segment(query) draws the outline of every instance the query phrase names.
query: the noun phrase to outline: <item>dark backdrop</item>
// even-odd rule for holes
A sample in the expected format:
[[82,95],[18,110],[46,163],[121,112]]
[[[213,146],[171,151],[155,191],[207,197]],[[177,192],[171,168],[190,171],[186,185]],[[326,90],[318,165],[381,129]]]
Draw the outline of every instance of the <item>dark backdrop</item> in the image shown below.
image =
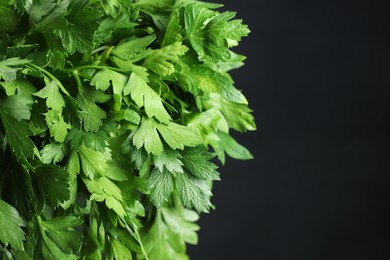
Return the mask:
[[244,1],[224,0],[225,9],[237,11],[237,16],[250,26],[252,33],[235,50],[247,56],[246,66],[232,73],[237,85],[248,98],[258,126],[258,132],[234,135],[253,152],[255,159],[251,161],[228,161],[225,167],[221,168],[222,181],[215,184],[213,201],[217,210],[202,215],[199,246],[189,246],[189,253],[192,260],[247,259],[390,259],[389,196],[389,147],[387,137],[389,133],[389,43],[386,39],[389,35],[388,21],[389,1],[330,1],[274,0]]

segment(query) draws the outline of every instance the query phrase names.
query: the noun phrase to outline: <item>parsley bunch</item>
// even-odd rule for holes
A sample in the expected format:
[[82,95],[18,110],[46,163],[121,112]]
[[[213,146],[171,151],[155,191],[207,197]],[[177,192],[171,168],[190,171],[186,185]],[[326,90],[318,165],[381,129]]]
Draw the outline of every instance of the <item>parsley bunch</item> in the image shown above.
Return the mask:
[[242,21],[234,18],[235,13],[216,11],[222,5],[190,0],[46,0],[0,0],[0,255],[6,259],[187,259],[185,243],[196,244],[198,227],[195,223],[200,212],[209,212],[212,182],[220,178],[215,164],[210,161],[215,155],[224,164],[226,154],[237,159],[250,159],[252,155],[229,135],[230,128],[242,132],[256,129],[253,117],[243,94],[235,88],[228,71],[240,67],[245,57],[230,51],[249,31]]

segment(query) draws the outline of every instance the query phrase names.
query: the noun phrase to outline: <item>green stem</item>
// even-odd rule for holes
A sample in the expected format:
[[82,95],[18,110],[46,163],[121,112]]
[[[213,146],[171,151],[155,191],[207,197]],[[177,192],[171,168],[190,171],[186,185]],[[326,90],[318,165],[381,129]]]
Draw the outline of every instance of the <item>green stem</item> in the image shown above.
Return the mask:
[[72,70],[71,73],[76,80],[77,85],[79,90],[82,88],[82,84],[79,74],[78,76],[78,71],[76,70]]
[[66,89],[58,79],[52,74],[46,70],[34,64],[31,63],[24,65],[35,70],[37,70],[41,72],[47,77],[52,80],[59,86],[63,93],[67,95],[67,96],[71,96],[70,95]]
[[133,227],[134,231],[130,228],[127,222],[124,218],[121,218],[119,219],[122,224],[129,233],[133,236],[135,235],[138,242],[139,242],[141,249],[142,252],[145,257],[146,260],[150,260],[149,259],[146,252],[145,247],[144,249],[143,244],[142,242],[136,226]]
[[89,65],[88,65],[86,66],[81,66],[74,69],[68,69],[65,71],[72,71],[74,70],[79,71],[83,70],[92,69],[100,70],[107,69],[115,71],[122,73],[130,73],[130,71],[108,66]]
[[104,45],[102,46],[101,46],[98,48],[92,51],[91,54],[92,55],[99,52],[111,47],[112,46]]
[[146,252],[145,247],[144,249],[143,244],[140,237],[137,229],[135,229],[135,234],[140,245],[142,252],[145,257],[146,260],[150,260],[149,259]]

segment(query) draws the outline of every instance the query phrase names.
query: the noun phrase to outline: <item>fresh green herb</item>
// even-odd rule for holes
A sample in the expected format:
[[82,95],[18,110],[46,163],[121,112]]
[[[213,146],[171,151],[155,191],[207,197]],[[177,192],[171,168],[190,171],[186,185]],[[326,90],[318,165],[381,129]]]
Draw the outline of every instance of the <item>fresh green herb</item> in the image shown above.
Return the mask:
[[3,259],[187,259],[185,243],[196,244],[198,225],[194,223],[202,212],[208,212],[214,207],[210,201],[213,181],[220,179],[216,164],[211,161],[215,155],[224,164],[226,154],[237,159],[251,159],[252,155],[229,134],[230,129],[242,132],[257,129],[246,99],[236,87],[228,72],[243,65],[244,57],[230,50],[250,31],[232,12],[218,12],[219,4],[190,0],[102,0],[0,0],[0,253]]

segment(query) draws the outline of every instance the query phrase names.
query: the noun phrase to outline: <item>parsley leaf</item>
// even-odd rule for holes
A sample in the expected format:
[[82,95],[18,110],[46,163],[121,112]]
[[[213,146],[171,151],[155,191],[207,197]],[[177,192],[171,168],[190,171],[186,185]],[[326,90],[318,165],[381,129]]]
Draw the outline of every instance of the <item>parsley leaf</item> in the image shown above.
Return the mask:
[[81,145],[79,149],[79,155],[83,172],[88,178],[93,179],[94,179],[94,177],[104,176],[106,171],[110,168],[109,167],[108,163],[111,159],[111,153],[109,149],[110,148],[107,148],[102,152],[89,148],[84,145]]
[[230,57],[230,52],[228,51],[229,45],[229,40],[238,41],[243,37],[248,35],[249,31],[246,25],[243,25],[241,20],[230,20],[235,16],[235,12],[225,12],[220,14],[209,9],[193,3],[186,6],[184,16],[186,27],[186,34],[190,41],[193,48],[198,53],[200,61],[209,61],[215,63],[219,61],[227,61]]
[[149,119],[144,117],[139,128],[135,132],[133,139],[133,143],[138,149],[144,146],[147,152],[151,153],[155,155],[159,155],[163,150],[163,144],[160,138],[158,133],[160,133],[166,143],[173,149],[184,149],[185,146],[194,146],[202,144],[202,140],[197,133],[188,127],[171,122],[167,125],[158,122],[153,119]]
[[34,175],[34,179],[37,186],[40,187],[40,191],[43,198],[44,197],[47,204],[52,207],[57,207],[59,204],[64,202],[69,199],[70,194],[69,187],[69,176],[67,172],[61,167],[53,165],[48,164],[46,165],[42,165],[38,167],[33,171]]
[[81,88],[79,94],[77,98],[78,103],[82,110],[77,114],[81,117],[84,127],[85,131],[89,131],[94,132],[98,131],[103,124],[102,120],[106,118],[106,112],[95,103],[96,102],[103,103],[107,101],[105,96],[100,93],[101,92],[90,90],[85,89],[87,88]]
[[151,191],[150,196],[151,201],[158,207],[162,207],[168,200],[170,196],[173,191],[173,175],[168,171],[164,169],[162,171],[157,168],[155,168],[152,172],[149,178],[148,183],[148,189]]
[[209,162],[214,156],[208,152],[206,148],[199,146],[198,147],[190,148],[185,149],[182,153],[182,161],[186,169],[195,177],[199,179],[208,180],[220,180],[219,173],[215,170],[218,168],[214,163]]
[[171,74],[175,72],[174,64],[179,61],[179,57],[185,54],[188,50],[187,46],[181,45],[180,41],[175,43],[171,44],[157,50],[154,50],[145,60],[143,65],[148,69],[163,77]]
[[194,207],[198,212],[209,212],[209,208],[211,207],[210,197],[212,196],[211,187],[204,181],[191,176],[188,172],[183,172],[185,173],[177,174],[175,179],[179,195],[181,200],[183,204],[186,208],[190,208]]
[[195,212],[183,209],[181,205],[177,205],[176,208],[171,207],[167,208],[162,208],[158,210],[154,223],[147,232],[143,235],[142,240],[143,241],[147,252],[150,259],[160,259],[164,260],[173,259],[188,259],[188,257],[185,253],[186,248],[185,243],[196,244],[198,240],[196,232],[199,228],[199,226],[193,223],[198,219],[198,215]]
[[64,158],[65,154],[64,146],[62,144],[58,143],[50,143],[43,147],[42,151],[41,149],[42,162],[46,164],[50,164],[51,163],[56,164],[61,161]]
[[115,110],[118,111],[120,110],[122,103],[122,93],[126,83],[127,83],[128,79],[128,77],[122,74],[108,69],[104,69],[103,71],[100,71],[95,74],[90,83],[92,85],[96,86],[97,89],[100,89],[104,91],[107,90],[110,85],[112,85],[113,89],[113,94],[115,102],[114,107]]
[[32,101],[22,96],[18,95],[19,96],[14,96],[8,97],[0,101],[0,116],[9,144],[11,148],[17,155],[20,158],[24,157],[31,158],[33,157],[35,146],[31,139],[29,138],[32,134],[27,123],[20,119],[30,119],[30,109],[29,105]]
[[76,50],[81,53],[92,50],[93,46],[91,43],[93,42],[95,32],[99,26],[97,19],[101,17],[101,13],[88,6],[86,6],[86,2],[82,1],[77,1],[72,7],[72,9],[66,14],[65,18],[67,22],[67,27],[57,31],[62,41],[63,47],[69,54],[73,54]]
[[147,84],[148,81],[146,69],[139,67],[135,67],[137,71],[133,71],[131,75],[129,80],[124,89],[124,95],[130,94],[132,99],[133,99],[139,108],[145,107],[145,112],[150,118],[154,117],[160,121],[160,122],[167,123],[172,119],[164,107],[162,103],[161,97],[151,88]]
[[229,126],[238,131],[243,132],[247,130],[251,131],[256,130],[256,126],[254,122],[254,118],[251,114],[252,110],[245,105],[246,104],[241,104],[230,101],[215,93],[210,93],[204,100],[204,104],[205,108],[212,108],[214,107],[220,110],[222,114],[223,114],[229,125]]
[[48,112],[43,115],[45,115],[45,119],[49,128],[50,134],[54,139],[57,142],[64,142],[68,133],[68,129],[70,129],[70,125],[65,122],[63,117],[62,116],[61,112],[60,112],[56,110],[49,110]]
[[136,131],[133,137],[133,143],[137,149],[139,149],[143,146],[148,153],[151,153],[155,155],[160,155],[163,150],[163,144],[158,134],[157,129],[154,124],[153,119],[149,119],[144,117],[141,122],[140,126]]
[[16,79],[17,74],[18,70],[19,70],[23,69],[20,67],[14,67],[26,64],[30,62],[30,61],[25,59],[21,59],[18,57],[13,57],[8,59],[0,61],[0,80],[3,79],[6,81],[11,81]]
[[2,200],[0,198],[0,226],[2,227],[0,230],[0,241],[5,245],[9,244],[15,249],[23,250],[24,231],[20,228],[26,225],[16,209]]
[[29,19],[32,26],[35,30],[41,32],[56,29],[63,29],[66,25],[66,21],[64,18],[65,13],[67,12],[67,8],[70,2],[69,0],[62,0],[58,2],[51,0],[43,1],[39,3],[32,6],[29,13],[30,15]]
[[247,101],[243,94],[235,88],[230,80],[218,72],[213,70],[206,66],[202,65],[191,66],[188,70],[184,70],[179,74],[177,76],[180,82],[184,88],[190,91],[194,94],[198,94],[199,90],[205,93],[219,93],[226,99],[238,103],[247,104]]
[[55,81],[51,81],[50,83],[38,92],[34,94],[34,95],[44,99],[46,99],[46,103],[47,107],[51,108],[54,110],[61,112],[63,108],[64,106],[65,108],[65,102],[59,90],[59,88],[56,82]]
[[156,37],[155,35],[150,35],[143,37],[131,38],[118,44],[112,51],[111,53],[118,58],[119,58],[123,61],[125,60],[126,62],[133,63],[141,60],[147,56],[150,52],[146,51],[146,47],[148,47],[151,43],[155,41]]
[[37,216],[37,225],[40,233],[39,242],[42,248],[38,248],[38,253],[37,257],[44,259],[77,259],[76,255],[81,248],[82,242],[82,235],[74,229],[81,225],[83,221],[80,217],[72,216],[60,216],[52,219],[44,220],[39,216]]
[[92,180],[83,177],[83,181],[86,186],[88,190],[91,194],[90,199],[99,202],[105,201],[106,206],[111,209],[115,211],[120,217],[124,217],[126,213],[124,209],[122,204],[123,198],[122,193],[120,188],[112,182],[109,178],[106,177],[96,178]]
[[177,151],[169,149],[165,149],[161,154],[157,156],[153,156],[153,160],[154,164],[159,170],[161,172],[165,169],[170,172],[175,173],[182,173],[183,171],[183,167],[182,169],[183,164],[181,160],[182,158],[181,154]]
[[0,100],[0,108],[3,112],[9,116],[10,116],[19,121],[22,120],[29,120],[31,115],[31,109],[33,102],[31,98],[27,96],[21,95],[12,95],[14,96],[7,97],[2,100]]
[[176,259],[180,260],[184,259],[188,259],[188,257],[185,253],[185,244],[180,235],[174,232],[164,221],[161,213],[159,210],[157,215],[152,226],[144,236],[142,240],[144,241],[145,247],[146,250],[150,259],[156,259],[167,260]]
[[246,148],[241,145],[232,137],[228,134],[223,132],[218,132],[218,136],[220,140],[219,145],[220,143],[221,149],[222,149],[231,157],[235,159],[244,160],[254,159],[253,158],[252,154]]

